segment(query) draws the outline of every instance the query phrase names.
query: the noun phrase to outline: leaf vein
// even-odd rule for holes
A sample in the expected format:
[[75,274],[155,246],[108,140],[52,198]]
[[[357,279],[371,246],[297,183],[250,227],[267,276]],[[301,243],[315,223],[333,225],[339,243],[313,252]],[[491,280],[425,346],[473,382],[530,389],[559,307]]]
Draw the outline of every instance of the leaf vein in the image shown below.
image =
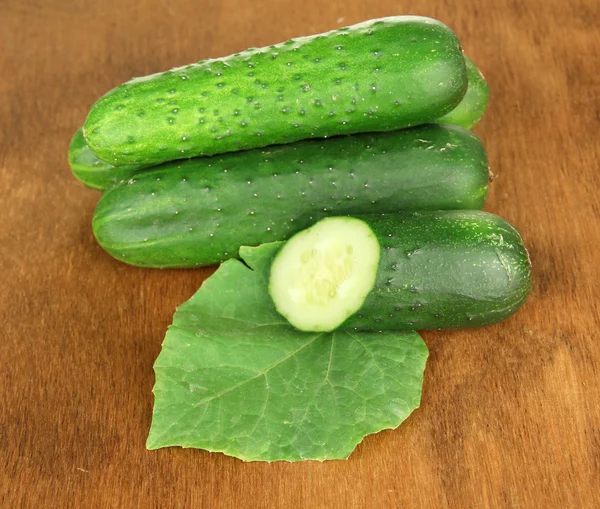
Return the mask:
[[[305,348],[311,345],[316,340],[325,334],[320,333],[285,357],[270,365],[261,372],[259,372],[254,376],[235,385],[234,386],[212,396],[200,401],[186,411],[182,412],[179,418],[175,420],[161,433],[156,438],[160,439],[194,409],[203,405],[207,405],[214,400],[223,396],[254,380],[263,375],[280,364],[293,357]],[[204,416],[206,413],[206,408],[205,410]]]

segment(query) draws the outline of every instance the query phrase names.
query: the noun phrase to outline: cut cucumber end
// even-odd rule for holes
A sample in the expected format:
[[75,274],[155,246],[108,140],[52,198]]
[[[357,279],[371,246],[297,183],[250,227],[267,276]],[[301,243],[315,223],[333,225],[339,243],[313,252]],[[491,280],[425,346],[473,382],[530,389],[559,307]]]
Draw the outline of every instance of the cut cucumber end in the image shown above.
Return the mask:
[[349,217],[330,217],[322,220],[288,240],[272,263],[269,284],[269,292],[277,310],[295,328],[302,331],[326,332],[336,329],[349,317],[358,311],[375,284],[380,254],[380,246],[374,233],[365,221]]

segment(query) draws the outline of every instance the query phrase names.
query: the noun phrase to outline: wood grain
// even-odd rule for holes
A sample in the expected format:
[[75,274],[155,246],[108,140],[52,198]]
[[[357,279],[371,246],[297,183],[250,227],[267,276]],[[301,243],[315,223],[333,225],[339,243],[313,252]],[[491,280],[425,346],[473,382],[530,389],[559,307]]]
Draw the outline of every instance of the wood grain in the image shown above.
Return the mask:
[[[595,0],[484,0],[477,2],[418,0],[343,1],[141,0],[136,2],[67,0],[1,0],[0,5],[0,362],[0,507],[121,508],[235,507],[600,508],[600,287],[598,283],[600,127],[600,4]],[[520,312],[505,323],[479,330],[425,333],[431,354],[426,373],[422,405],[401,428],[368,437],[348,461],[262,464],[242,462],[222,455],[175,448],[149,452],[144,449],[152,408],[153,363],[176,306],[189,298],[212,269],[155,271],[132,268],[111,259],[95,244],[89,224],[98,193],[83,188],[70,175],[66,158],[67,144],[95,98],[131,77],[380,16],[409,13],[435,16],[455,28],[466,50],[487,76],[492,92],[491,105],[477,131],[486,144],[496,179],[486,208],[510,220],[522,233],[533,259],[535,283],[531,298]]]

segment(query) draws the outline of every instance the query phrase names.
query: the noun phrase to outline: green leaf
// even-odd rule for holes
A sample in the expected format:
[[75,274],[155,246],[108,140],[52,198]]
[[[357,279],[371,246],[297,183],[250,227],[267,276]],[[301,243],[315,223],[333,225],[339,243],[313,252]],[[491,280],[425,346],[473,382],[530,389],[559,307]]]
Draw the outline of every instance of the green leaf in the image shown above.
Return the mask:
[[170,446],[194,447],[219,452],[245,460],[318,460],[346,458],[366,435],[397,426],[419,405],[424,368],[428,352],[425,344],[417,333],[307,333],[296,331],[275,310],[266,289],[270,262],[282,243],[273,243],[254,248],[241,248],[240,255],[248,265],[236,260],[225,261],[190,300],[178,308],[156,363],[155,404],[147,446],[150,450]]

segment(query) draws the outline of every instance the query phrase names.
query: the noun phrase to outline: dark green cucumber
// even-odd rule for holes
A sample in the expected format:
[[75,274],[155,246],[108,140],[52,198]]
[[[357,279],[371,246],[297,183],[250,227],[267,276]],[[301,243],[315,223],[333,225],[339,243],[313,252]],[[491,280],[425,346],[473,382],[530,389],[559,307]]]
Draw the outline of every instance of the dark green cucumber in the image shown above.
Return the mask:
[[68,154],[69,162],[73,175],[86,186],[93,189],[104,190],[122,181],[127,180],[137,172],[145,167],[141,165],[132,165],[115,167],[99,159],[91,150],[87,144],[83,135],[82,129],[78,129],[71,141]]
[[307,140],[297,143],[172,163],[141,173],[107,191],[98,203],[93,220],[94,233],[101,246],[118,259],[134,265],[152,267],[189,267],[213,264],[237,256],[240,245],[252,246],[271,241],[284,239],[328,215],[427,209],[480,209],[485,202],[488,182],[488,163],[482,143],[472,132],[456,126],[427,125],[394,132],[337,137],[327,140]]
[[489,100],[489,88],[482,73],[470,59],[465,56],[466,65],[468,77],[468,88],[465,95],[457,107],[447,114],[436,120],[436,122],[458,125],[471,130],[480,121],[484,114]]
[[326,331],[335,329],[372,331],[387,330],[412,330],[477,327],[493,324],[510,316],[523,304],[531,288],[531,270],[529,257],[518,232],[504,219],[482,211],[423,211],[390,214],[327,218],[292,237],[275,256],[272,266],[269,290],[277,309],[299,330]]
[[455,34],[445,25],[433,19],[413,16],[402,16],[377,19],[318,35],[300,38],[265,48],[252,49],[220,59],[212,59],[142,78],[136,78],[112,90],[93,105],[84,125],[84,135],[92,151],[100,158],[114,165],[152,164],[203,155],[209,155],[290,142],[303,139],[364,132],[387,131],[430,122],[450,111],[460,102],[467,89],[467,74],[460,44]]

